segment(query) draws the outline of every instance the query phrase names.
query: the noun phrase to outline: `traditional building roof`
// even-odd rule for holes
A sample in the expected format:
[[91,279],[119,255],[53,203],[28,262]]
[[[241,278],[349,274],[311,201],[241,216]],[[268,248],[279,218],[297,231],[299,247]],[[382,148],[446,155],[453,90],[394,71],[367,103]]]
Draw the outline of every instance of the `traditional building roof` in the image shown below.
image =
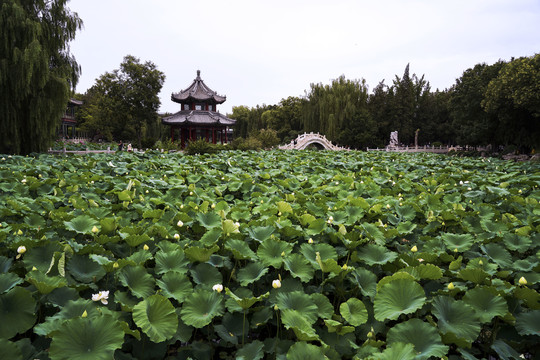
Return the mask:
[[206,125],[215,126],[232,126],[236,124],[236,120],[230,119],[223,115],[219,113],[211,111],[195,110],[183,110],[185,111],[180,111],[173,115],[162,119],[162,123],[168,125],[184,125],[202,126]]
[[173,93],[171,96],[171,100],[178,103],[195,102],[202,102],[210,104],[220,104],[226,101],[226,96],[221,96],[207,86],[201,78],[200,75],[200,70],[197,70],[197,77],[193,82],[188,88],[177,93]]

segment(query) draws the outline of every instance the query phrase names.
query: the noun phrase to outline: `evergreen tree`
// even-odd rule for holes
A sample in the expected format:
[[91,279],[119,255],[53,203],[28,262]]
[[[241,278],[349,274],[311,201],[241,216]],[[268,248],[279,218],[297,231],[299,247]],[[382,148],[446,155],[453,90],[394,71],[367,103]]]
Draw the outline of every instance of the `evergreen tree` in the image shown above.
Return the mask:
[[8,153],[25,154],[44,151],[49,147],[70,96],[70,89],[74,87],[79,77],[80,68],[74,58],[70,53],[68,45],[82,25],[81,19],[67,8],[67,0],[0,0],[0,31],[2,35],[0,46],[0,114],[0,153]]

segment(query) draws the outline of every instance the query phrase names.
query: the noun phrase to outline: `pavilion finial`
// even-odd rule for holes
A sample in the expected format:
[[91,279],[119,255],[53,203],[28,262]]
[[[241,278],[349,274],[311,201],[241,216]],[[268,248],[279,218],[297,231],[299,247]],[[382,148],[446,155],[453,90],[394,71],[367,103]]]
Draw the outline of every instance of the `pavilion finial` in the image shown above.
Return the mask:
[[197,77],[200,78],[200,70],[197,70]]

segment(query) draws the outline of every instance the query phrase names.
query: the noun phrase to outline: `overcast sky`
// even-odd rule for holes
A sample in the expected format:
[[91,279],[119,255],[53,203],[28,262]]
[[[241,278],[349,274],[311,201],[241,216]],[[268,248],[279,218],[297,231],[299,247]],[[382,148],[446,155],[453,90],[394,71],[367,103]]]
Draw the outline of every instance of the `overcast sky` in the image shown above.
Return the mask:
[[282,98],[304,95],[312,83],[327,84],[342,75],[349,79],[365,79],[371,91],[381,80],[390,85],[396,74],[402,76],[405,66],[410,62],[410,72],[425,76],[433,90],[450,88],[466,69],[483,62],[491,64],[500,59],[509,60],[513,57],[531,56],[540,51],[540,0],[270,0],[190,0],[71,0],[67,5],[83,19],[85,25],[71,44],[71,50],[82,68],[82,75],[76,90],[83,94],[101,74],[118,69],[125,55],[137,56],[142,62],[151,61],[167,76],[161,94],[161,111],[176,112],[180,106],[170,100],[170,94],[189,87],[199,69],[204,82],[219,94],[227,96],[227,102],[217,107],[221,113],[230,113],[233,106],[276,105]]

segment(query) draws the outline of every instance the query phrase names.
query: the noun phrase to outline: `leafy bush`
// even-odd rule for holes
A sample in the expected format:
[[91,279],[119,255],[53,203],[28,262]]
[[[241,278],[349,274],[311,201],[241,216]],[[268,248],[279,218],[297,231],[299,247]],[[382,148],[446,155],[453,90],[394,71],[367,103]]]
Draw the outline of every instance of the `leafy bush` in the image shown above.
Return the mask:
[[234,358],[325,359],[534,358],[539,352],[540,164],[422,154],[288,151],[247,152],[231,151],[226,155],[180,156],[155,152],[88,155],[65,158],[43,155],[38,157],[0,156],[0,343],[3,359],[99,359]]
[[208,142],[204,139],[200,139],[189,142],[185,149],[185,153],[189,155],[202,154],[212,154],[217,152],[221,150],[223,146],[221,145],[216,145]]

